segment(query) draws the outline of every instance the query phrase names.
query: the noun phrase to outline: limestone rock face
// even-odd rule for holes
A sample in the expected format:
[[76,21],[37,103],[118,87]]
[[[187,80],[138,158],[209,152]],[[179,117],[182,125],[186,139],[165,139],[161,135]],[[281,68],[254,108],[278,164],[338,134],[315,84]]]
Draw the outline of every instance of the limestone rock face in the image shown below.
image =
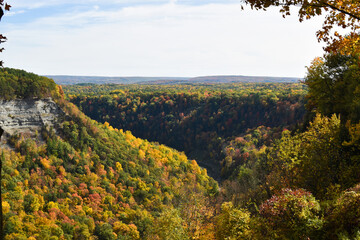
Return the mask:
[[49,99],[21,99],[8,101],[0,100],[0,130],[7,134],[14,134],[15,132],[22,133],[33,133],[38,130],[43,126],[54,126],[64,114],[64,113],[61,109],[52,99],[48,98]]

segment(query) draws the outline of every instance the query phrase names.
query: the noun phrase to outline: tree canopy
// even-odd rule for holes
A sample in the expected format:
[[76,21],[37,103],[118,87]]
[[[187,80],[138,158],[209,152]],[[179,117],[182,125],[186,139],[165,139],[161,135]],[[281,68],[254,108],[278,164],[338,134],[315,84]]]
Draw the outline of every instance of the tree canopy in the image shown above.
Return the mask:
[[53,80],[45,77],[39,76],[35,74],[26,72],[26,71],[8,68],[2,68],[0,71],[0,99],[10,100],[18,98],[18,99],[33,98],[38,98],[51,97],[56,98],[60,97],[61,88],[57,86]]
[[340,114],[343,122],[350,120],[354,123],[360,121],[359,104],[360,81],[359,74],[360,69],[359,64],[359,58],[353,56],[337,54],[328,54],[321,58],[316,58],[308,69],[308,72],[304,82],[309,86],[308,101],[309,99],[307,106],[309,110],[315,110],[327,116],[334,114],[332,113]]

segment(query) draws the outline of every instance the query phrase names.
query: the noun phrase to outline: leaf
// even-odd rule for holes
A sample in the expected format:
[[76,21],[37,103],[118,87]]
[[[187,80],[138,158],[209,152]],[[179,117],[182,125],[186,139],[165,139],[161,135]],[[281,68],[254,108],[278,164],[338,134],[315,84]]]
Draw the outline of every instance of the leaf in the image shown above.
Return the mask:
[[5,9],[6,11],[10,11],[11,5],[10,5],[6,3],[5,5]]

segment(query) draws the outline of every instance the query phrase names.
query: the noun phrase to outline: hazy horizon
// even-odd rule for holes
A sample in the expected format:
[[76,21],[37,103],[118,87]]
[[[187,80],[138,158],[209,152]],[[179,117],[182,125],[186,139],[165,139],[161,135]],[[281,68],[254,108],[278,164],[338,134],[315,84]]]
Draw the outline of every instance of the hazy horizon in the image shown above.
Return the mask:
[[253,75],[245,75],[241,74],[235,75],[214,75],[184,76],[180,76],[152,75],[153,76],[147,75],[83,75],[63,74],[54,74],[56,75],[48,74],[40,74],[43,76],[48,76],[77,77],[94,77],[115,78],[122,78],[120,77],[129,78],[188,78],[209,77],[241,77],[239,76],[246,77],[258,77],[279,78],[301,78],[303,77],[285,76],[273,76]]

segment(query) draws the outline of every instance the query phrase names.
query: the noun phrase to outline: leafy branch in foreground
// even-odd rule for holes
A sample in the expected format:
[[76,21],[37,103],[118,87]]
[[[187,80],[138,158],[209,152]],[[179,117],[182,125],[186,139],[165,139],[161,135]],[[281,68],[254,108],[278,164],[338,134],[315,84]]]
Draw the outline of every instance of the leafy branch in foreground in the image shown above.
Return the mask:
[[280,13],[285,17],[291,14],[291,7],[298,7],[298,11],[299,21],[301,22],[305,19],[310,19],[316,16],[326,14],[323,24],[322,29],[318,30],[316,34],[319,41],[323,41],[329,45],[324,50],[330,51],[334,51],[338,41],[344,39],[343,35],[336,31],[333,31],[334,27],[346,28],[349,29],[352,34],[357,33],[360,27],[360,2],[352,0],[279,0],[242,0],[242,2],[256,10],[263,10],[265,11],[272,6],[280,7]]

